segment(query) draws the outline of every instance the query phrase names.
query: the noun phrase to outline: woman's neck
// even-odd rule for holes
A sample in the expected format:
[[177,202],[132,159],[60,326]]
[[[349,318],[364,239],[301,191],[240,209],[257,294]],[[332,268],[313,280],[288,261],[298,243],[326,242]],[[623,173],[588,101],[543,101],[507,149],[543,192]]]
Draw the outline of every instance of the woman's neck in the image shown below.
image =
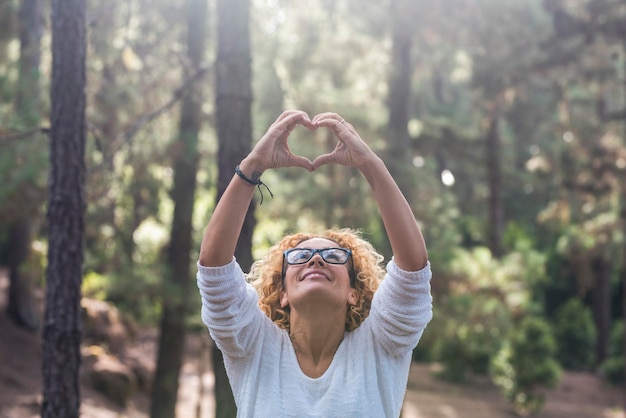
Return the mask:
[[321,314],[313,317],[307,316],[302,316],[292,310],[290,317],[290,337],[300,366],[302,370],[307,376],[315,378],[323,375],[332,362],[334,355],[343,339],[345,331],[345,313],[340,317]]

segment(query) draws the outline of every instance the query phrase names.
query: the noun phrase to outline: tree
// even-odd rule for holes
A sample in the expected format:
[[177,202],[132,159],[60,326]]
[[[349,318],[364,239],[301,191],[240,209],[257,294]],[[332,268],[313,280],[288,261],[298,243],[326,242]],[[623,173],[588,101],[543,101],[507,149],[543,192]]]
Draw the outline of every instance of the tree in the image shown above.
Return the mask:
[[[188,290],[191,277],[192,220],[196,185],[196,174],[198,163],[198,138],[202,122],[202,89],[197,82],[188,92],[182,103],[178,137],[174,147],[174,181],[171,191],[174,209],[167,255],[167,270],[166,290],[163,302],[157,365],[153,387],[150,414],[152,418],[166,418],[175,416],[179,377],[183,356],[188,300]],[[191,72],[195,72],[202,66],[205,50],[207,11],[207,0],[188,0],[188,12],[187,55]]]
[[[626,226],[625,210],[614,205],[619,199],[624,200],[624,168],[619,166],[625,152],[623,133],[617,133],[616,121],[624,120],[623,68],[624,64],[619,52],[624,47],[626,20],[621,2],[613,0],[599,0],[570,4],[544,1],[544,6],[552,19],[553,35],[544,46],[550,56],[561,58],[548,62],[549,66],[560,70],[560,106],[565,117],[560,121],[568,144],[562,155],[564,171],[562,188],[569,192],[562,200],[575,217],[576,223],[583,227],[571,234],[572,228],[566,229],[562,240],[567,242],[572,265],[578,266],[577,276],[588,276],[583,282],[591,292],[594,319],[597,331],[596,363],[601,363],[608,354],[611,323],[611,275],[615,268],[616,252],[619,239],[615,231]],[[626,284],[625,270],[622,265],[623,280]],[[580,58],[591,55],[592,61]],[[585,114],[584,118],[576,117]]]
[[43,393],[42,418],[71,418],[79,416],[80,402],[79,382],[81,329],[81,315],[80,306],[82,275],[84,235],[84,212],[85,208],[84,191],[85,167],[85,89],[86,81],[85,58],[86,51],[85,0],[53,0],[51,17],[52,31],[52,68],[49,194],[47,219],[49,236],[45,318],[43,332]]
[[489,116],[489,127],[485,142],[485,146],[487,174],[487,180],[489,192],[488,207],[488,241],[490,250],[495,257],[499,258],[504,255],[503,243],[504,227],[504,212],[502,194],[501,141],[499,127],[499,116],[496,114]]
[[[541,30],[533,31],[522,25],[492,25],[494,21],[514,22],[517,16],[523,16],[525,21],[534,22],[538,20],[533,11],[533,2],[486,2],[473,5],[471,1],[466,3],[469,20],[466,27],[472,35],[471,39],[475,44],[466,46],[472,53],[473,72],[472,79],[477,104],[482,111],[483,127],[482,141],[485,145],[483,158],[488,196],[486,215],[486,233],[488,246],[496,258],[504,257],[504,236],[507,220],[505,196],[508,178],[519,177],[518,173],[506,170],[508,160],[514,160],[513,153],[507,151],[506,139],[503,134],[503,116],[511,105],[511,99],[507,98],[507,93],[521,94],[528,83],[529,76],[524,70],[535,61],[535,46],[541,38]],[[530,51],[526,54],[519,54],[515,51],[522,45]],[[519,140],[515,136],[508,141]],[[516,168],[513,163],[510,168]]]
[[[9,55],[9,44],[14,38],[16,30],[16,19],[14,19],[18,8],[16,2],[12,0],[4,0],[0,2],[0,62],[6,65],[11,62]],[[5,95],[0,95],[3,100]],[[3,64],[3,69],[6,68]]]
[[[218,202],[231,179],[235,168],[251,149],[252,125],[251,114],[252,100],[249,22],[249,0],[217,0],[217,37],[216,78],[216,117],[219,147],[218,154],[218,182],[217,200]],[[215,374],[216,417],[236,417],[236,409],[233,397],[225,371],[221,352],[214,346],[213,351],[213,362]],[[254,213],[255,200],[253,199],[247,213],[234,255],[244,270],[248,270],[252,263],[252,236],[255,224]]]
[[[32,285],[28,276],[21,271],[24,264],[29,254],[33,232],[33,221],[41,201],[36,199],[24,199],[18,210],[14,211],[14,218],[9,227],[7,243],[10,284],[9,297],[7,312],[13,318],[15,322],[31,330],[39,329],[40,322],[35,304],[32,295]],[[40,0],[26,0],[21,3],[19,11],[19,21],[20,25],[19,34],[20,41],[19,76],[15,102],[15,111],[20,121],[19,126],[31,128],[39,122],[40,106],[39,93],[39,79],[40,49],[43,19]],[[32,189],[36,188],[31,181],[24,181],[22,186]],[[28,149],[33,149],[39,144],[29,144]],[[35,170],[32,176],[36,175],[39,170]]]
[[413,70],[412,53],[412,40],[415,29],[414,20],[416,16],[414,2],[403,0],[394,0],[390,2],[392,27],[391,72],[389,80],[389,94],[388,98],[389,116],[387,139],[389,147],[389,154],[386,162],[408,200],[411,202],[410,195],[410,177],[406,171],[410,163],[410,136],[408,131],[409,115],[411,108],[411,83]]

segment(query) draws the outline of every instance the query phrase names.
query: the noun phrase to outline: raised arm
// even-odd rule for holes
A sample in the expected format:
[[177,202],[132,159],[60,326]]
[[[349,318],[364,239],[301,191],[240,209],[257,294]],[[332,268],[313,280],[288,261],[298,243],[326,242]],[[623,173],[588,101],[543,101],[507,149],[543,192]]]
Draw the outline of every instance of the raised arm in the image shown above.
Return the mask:
[[331,129],[339,140],[336,147],[331,153],[322,155],[316,158],[313,163],[314,170],[327,163],[335,163],[352,167],[359,169],[370,185],[386,230],[392,249],[396,264],[402,269],[410,271],[416,271],[422,269],[427,264],[428,258],[425,242],[417,222],[407,201],[382,160],[377,156],[361,138],[352,125],[335,113],[324,113],[313,118],[314,127],[321,126]]
[[[220,199],[208,223],[202,241],[199,258],[199,263],[204,266],[220,266],[228,264],[233,258],[237,241],[240,234],[246,213],[255,190],[255,186],[235,174]],[[272,168],[300,166],[312,172],[313,168],[311,161],[304,157],[293,155],[289,149],[287,139],[292,130],[299,124],[309,128],[313,127],[307,114],[300,111],[286,111],[272,124],[266,133],[258,142],[250,153],[240,164],[241,173],[249,179],[258,180],[265,170]]]

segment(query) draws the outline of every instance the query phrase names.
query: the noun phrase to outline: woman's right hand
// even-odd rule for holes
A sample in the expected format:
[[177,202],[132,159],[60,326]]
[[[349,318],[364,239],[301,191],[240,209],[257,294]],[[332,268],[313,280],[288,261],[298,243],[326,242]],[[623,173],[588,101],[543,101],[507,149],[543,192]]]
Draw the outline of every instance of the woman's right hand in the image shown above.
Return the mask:
[[274,123],[269,128],[262,138],[258,142],[250,153],[244,160],[241,165],[242,171],[248,175],[252,174],[252,178],[259,176],[267,169],[285,167],[301,167],[313,172],[313,163],[306,157],[294,155],[289,148],[287,140],[290,134],[297,125],[302,125],[310,129],[314,127],[309,117],[305,112],[296,110],[290,110],[282,113]]

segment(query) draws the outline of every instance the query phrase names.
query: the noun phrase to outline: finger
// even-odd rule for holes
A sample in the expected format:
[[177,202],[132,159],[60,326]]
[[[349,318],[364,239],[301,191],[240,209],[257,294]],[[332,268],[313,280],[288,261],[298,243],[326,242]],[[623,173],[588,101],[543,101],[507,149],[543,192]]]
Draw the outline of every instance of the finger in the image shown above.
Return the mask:
[[277,123],[271,128],[275,133],[277,140],[281,142],[286,142],[287,139],[298,124],[307,126],[308,127],[310,123],[307,119],[302,119],[301,115],[292,115]]
[[334,162],[334,158],[333,153],[327,153],[316,157],[312,164],[313,165],[313,169],[315,170],[324,165]]
[[292,115],[297,114],[303,115],[310,119],[307,113],[303,111],[299,110],[285,110],[287,111],[283,111],[276,121],[280,121]]
[[270,127],[275,127],[282,126],[286,121],[290,124],[297,120],[301,121],[300,123],[305,125],[308,127],[311,123],[309,116],[305,112],[298,110],[287,110],[282,113],[274,122]]
[[301,156],[293,156],[293,157],[291,161],[291,165],[295,167],[299,167],[307,169],[309,171],[313,171],[314,169],[314,165],[308,158]]
[[292,120],[296,119],[300,119],[310,121],[311,119],[307,113],[301,110],[288,110],[284,112],[278,117],[277,122],[280,122],[285,120],[286,119]]
[[339,121],[343,118],[339,115],[335,113],[331,112],[324,112],[326,113],[322,113],[315,116],[312,121],[316,123],[323,120],[333,119]]
[[275,124],[278,127],[285,129],[290,127],[292,131],[298,123],[299,124],[309,127],[313,124],[306,113],[301,111],[296,111],[285,116],[279,119]]
[[326,117],[329,115],[334,114],[330,112],[324,112],[319,114],[318,114],[314,116],[312,120],[315,120]]
[[330,119],[322,119],[315,122],[315,125],[319,127],[327,127],[332,129],[337,133],[344,129],[349,131],[351,132],[347,122],[345,122],[341,123],[341,120],[338,120],[334,118]]

